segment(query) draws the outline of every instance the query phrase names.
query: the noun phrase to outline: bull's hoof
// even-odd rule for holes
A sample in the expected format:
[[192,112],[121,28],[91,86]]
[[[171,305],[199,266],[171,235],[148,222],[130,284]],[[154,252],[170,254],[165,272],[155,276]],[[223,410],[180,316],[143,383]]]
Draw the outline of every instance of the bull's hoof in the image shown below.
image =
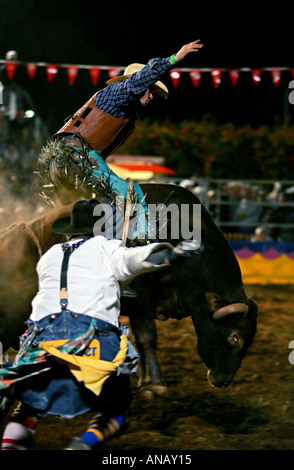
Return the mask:
[[142,395],[143,399],[148,400],[148,401],[154,399],[154,395],[152,391],[149,389],[144,387],[140,389],[140,394]]
[[151,383],[140,386],[140,392],[144,399],[149,400],[153,400],[156,396],[161,397],[167,397],[168,395],[168,390],[166,386],[161,384],[154,384]]
[[152,384],[151,388],[152,390],[155,395],[164,397],[168,395],[168,391],[167,387],[161,384]]

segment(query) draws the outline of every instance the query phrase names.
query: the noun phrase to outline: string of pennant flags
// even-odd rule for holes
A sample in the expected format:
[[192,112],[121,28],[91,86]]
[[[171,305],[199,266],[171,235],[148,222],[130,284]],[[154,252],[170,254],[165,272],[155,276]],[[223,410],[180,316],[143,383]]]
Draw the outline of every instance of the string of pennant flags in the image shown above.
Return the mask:
[[[237,85],[241,72],[250,72],[252,77],[253,82],[256,86],[261,82],[263,72],[270,72],[273,84],[277,87],[279,86],[283,72],[289,71],[294,79],[294,68],[288,67],[275,67],[253,68],[242,68],[237,69],[211,68],[199,68],[195,69],[187,68],[172,69],[169,73],[172,84],[176,89],[179,85],[182,73],[188,73],[190,77],[193,86],[195,89],[198,85],[203,73],[210,73],[212,82],[216,89],[220,86],[224,72],[228,73],[232,84]],[[66,69],[69,84],[73,85],[80,70],[84,69],[88,70],[89,76],[93,85],[97,85],[102,70],[106,70],[110,79],[114,78],[121,74],[125,67],[119,66],[99,66],[76,64],[77,65],[63,64],[52,64],[41,62],[28,62],[0,60],[0,64],[4,64],[7,76],[11,80],[14,76],[16,70],[19,65],[24,65],[30,78],[35,78],[38,67],[45,67],[48,83],[53,81],[60,68]]]

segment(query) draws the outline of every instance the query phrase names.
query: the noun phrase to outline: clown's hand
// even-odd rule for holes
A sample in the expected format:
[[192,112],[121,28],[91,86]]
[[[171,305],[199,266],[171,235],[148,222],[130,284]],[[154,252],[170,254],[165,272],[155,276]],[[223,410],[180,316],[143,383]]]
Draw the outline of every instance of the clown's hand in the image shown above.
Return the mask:
[[185,240],[181,242],[169,253],[169,263],[173,265],[177,265],[181,263],[184,259],[189,258],[198,254],[198,252],[200,245],[198,241],[196,240]]

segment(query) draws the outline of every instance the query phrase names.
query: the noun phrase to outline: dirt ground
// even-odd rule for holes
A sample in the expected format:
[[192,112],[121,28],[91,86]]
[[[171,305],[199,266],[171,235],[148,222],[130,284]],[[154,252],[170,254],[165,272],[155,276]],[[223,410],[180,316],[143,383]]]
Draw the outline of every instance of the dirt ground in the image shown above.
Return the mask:
[[[190,318],[179,321],[158,322],[159,340],[159,356],[169,389],[168,398],[143,399],[138,390],[136,377],[132,378],[134,398],[131,410],[131,423],[125,434],[101,446],[101,450],[125,451],[202,450],[294,450],[294,366],[289,361],[289,344],[294,338],[294,286],[272,286],[247,286],[246,292],[259,303],[260,309],[257,335],[242,364],[232,384],[227,389],[218,389],[211,387],[206,378],[206,370],[196,352],[196,335]],[[46,418],[39,425],[35,438],[34,450],[56,450],[63,449],[71,438],[82,432],[90,417],[83,416],[72,420],[63,420],[55,418]],[[0,432],[3,432],[5,421],[0,426]]]

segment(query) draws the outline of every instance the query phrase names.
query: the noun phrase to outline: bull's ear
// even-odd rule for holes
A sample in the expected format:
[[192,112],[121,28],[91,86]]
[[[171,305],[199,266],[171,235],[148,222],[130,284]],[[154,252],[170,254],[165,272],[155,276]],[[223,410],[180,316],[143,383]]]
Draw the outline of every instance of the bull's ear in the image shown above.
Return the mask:
[[224,305],[223,299],[219,294],[212,292],[206,292],[205,296],[209,307],[209,310],[214,313],[216,311]]

